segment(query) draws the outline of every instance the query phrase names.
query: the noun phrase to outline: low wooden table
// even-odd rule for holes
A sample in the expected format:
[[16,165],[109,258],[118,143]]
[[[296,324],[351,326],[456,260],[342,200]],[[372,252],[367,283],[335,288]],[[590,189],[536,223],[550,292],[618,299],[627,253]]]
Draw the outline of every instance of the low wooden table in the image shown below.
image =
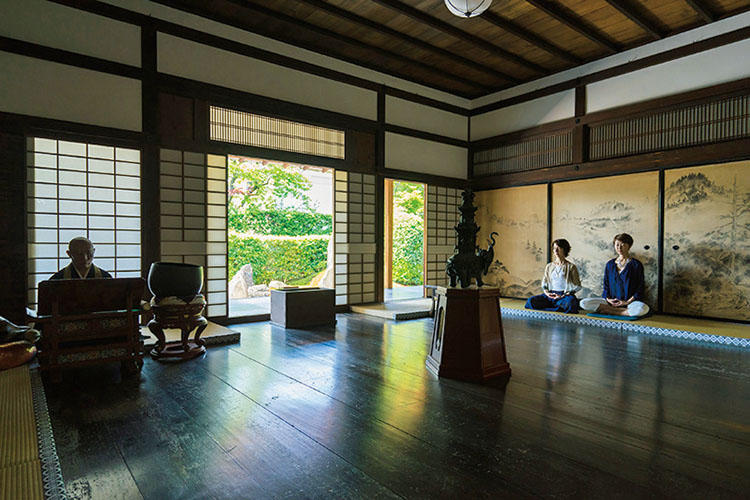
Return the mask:
[[271,322],[285,328],[301,328],[315,326],[335,324],[335,289],[321,288],[291,288],[285,289],[271,290]]

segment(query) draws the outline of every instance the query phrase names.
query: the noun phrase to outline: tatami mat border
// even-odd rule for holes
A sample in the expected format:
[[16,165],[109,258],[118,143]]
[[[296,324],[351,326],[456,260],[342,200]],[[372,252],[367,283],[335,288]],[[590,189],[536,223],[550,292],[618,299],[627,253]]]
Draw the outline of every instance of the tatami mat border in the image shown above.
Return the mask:
[[557,314],[531,310],[501,307],[502,314],[509,317],[517,317],[561,321],[639,333],[672,337],[689,340],[736,346],[746,348],[750,347],[750,339],[706,334],[687,331],[655,327],[641,324],[626,322],[618,322],[599,319],[578,315]]
[[41,466],[43,488],[45,500],[66,500],[66,494],[60,465],[57,453],[42,380],[38,369],[30,369],[32,395],[36,424],[39,453],[39,458]]

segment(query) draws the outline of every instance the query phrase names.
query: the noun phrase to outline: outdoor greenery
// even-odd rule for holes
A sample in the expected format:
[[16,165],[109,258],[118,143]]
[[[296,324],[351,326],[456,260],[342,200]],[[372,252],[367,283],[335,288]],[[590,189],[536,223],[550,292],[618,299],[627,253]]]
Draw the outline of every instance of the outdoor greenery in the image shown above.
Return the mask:
[[229,227],[239,232],[253,233],[267,235],[277,235],[298,236],[310,234],[330,234],[332,230],[332,215],[315,213],[302,212],[290,209],[282,210],[260,210],[252,206],[245,209],[245,213],[240,213],[236,210],[230,210],[228,217]]
[[304,285],[326,268],[328,243],[332,229],[332,215],[316,213],[317,205],[308,195],[312,185],[302,172],[305,167],[274,162],[237,158],[229,158],[229,200],[228,215],[229,239],[229,277],[234,276],[243,265],[250,263],[253,270],[253,281],[257,284],[278,280],[291,285]]
[[301,285],[308,284],[313,277],[326,269],[329,235],[289,236],[265,236],[229,231],[229,272],[231,277],[244,265],[248,263],[252,264],[254,283],[268,283],[272,280],[278,280],[290,285]]
[[418,285],[423,284],[423,258],[424,230],[423,226],[424,214],[424,185],[404,182],[394,182],[393,244],[393,257],[392,278],[394,282],[403,285]]

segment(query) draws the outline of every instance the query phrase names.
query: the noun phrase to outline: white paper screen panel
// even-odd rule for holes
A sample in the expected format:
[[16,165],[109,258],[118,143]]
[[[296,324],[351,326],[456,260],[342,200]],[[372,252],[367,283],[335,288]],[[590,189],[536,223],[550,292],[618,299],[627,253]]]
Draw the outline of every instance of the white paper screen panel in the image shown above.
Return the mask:
[[206,316],[211,317],[227,317],[227,229],[226,214],[227,192],[227,169],[225,156],[175,150],[161,149],[160,154],[160,209],[161,259],[165,261],[186,263],[203,266],[205,271],[205,280],[203,294],[207,302]]
[[37,285],[71,262],[66,253],[68,242],[73,238],[82,236],[91,239],[96,251],[94,264],[117,277],[141,277],[141,246],[140,151],[109,146],[31,137],[27,139],[27,211],[28,242],[28,302],[35,305]]
[[440,286],[447,286],[449,282],[445,269],[447,259],[454,254],[454,249],[456,242],[456,234],[454,228],[458,223],[459,219],[458,207],[461,202],[460,190],[446,187],[426,185],[427,190],[426,235],[427,272],[425,283],[429,285]]
[[375,301],[375,254],[376,250],[375,237],[375,175],[341,171],[335,171],[335,226],[334,230],[335,246],[335,285],[337,305],[368,303]]

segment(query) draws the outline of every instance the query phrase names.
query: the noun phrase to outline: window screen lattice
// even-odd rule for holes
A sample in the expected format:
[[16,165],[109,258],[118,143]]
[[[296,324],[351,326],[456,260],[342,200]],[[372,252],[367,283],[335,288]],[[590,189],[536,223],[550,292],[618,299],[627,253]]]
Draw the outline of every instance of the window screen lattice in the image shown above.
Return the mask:
[[572,131],[564,131],[551,135],[531,138],[517,143],[503,145],[474,153],[473,160],[474,175],[481,176],[502,174],[533,170],[572,163]]
[[344,131],[321,127],[218,107],[210,106],[210,136],[211,140],[292,152],[341,159],[345,159],[345,135]]
[[590,138],[590,158],[594,160],[698,145],[750,136],[750,95],[724,97],[711,102],[687,106],[677,109],[592,126]]
[[375,301],[375,255],[376,251],[375,180],[374,175],[336,170],[335,175],[335,226],[334,230],[335,246],[335,289],[337,305],[366,303]]
[[140,187],[141,179],[140,150],[41,138],[27,138],[27,216],[28,238],[28,304],[36,304],[37,285],[71,261],[66,253],[68,242],[75,237],[85,236],[92,241],[96,251],[94,264],[117,277],[141,277],[141,210]]
[[160,211],[161,259],[165,261],[186,263],[203,266],[205,270],[205,286],[203,292],[207,303],[206,317],[222,317],[227,316],[227,194],[227,160],[225,156],[167,149],[160,149]]
[[449,281],[445,270],[447,259],[455,253],[456,235],[454,227],[459,221],[458,207],[461,203],[461,193],[458,189],[439,186],[427,185],[426,190],[427,195],[426,214],[426,254],[427,260],[426,267],[427,271],[425,284],[439,286],[447,286]]

